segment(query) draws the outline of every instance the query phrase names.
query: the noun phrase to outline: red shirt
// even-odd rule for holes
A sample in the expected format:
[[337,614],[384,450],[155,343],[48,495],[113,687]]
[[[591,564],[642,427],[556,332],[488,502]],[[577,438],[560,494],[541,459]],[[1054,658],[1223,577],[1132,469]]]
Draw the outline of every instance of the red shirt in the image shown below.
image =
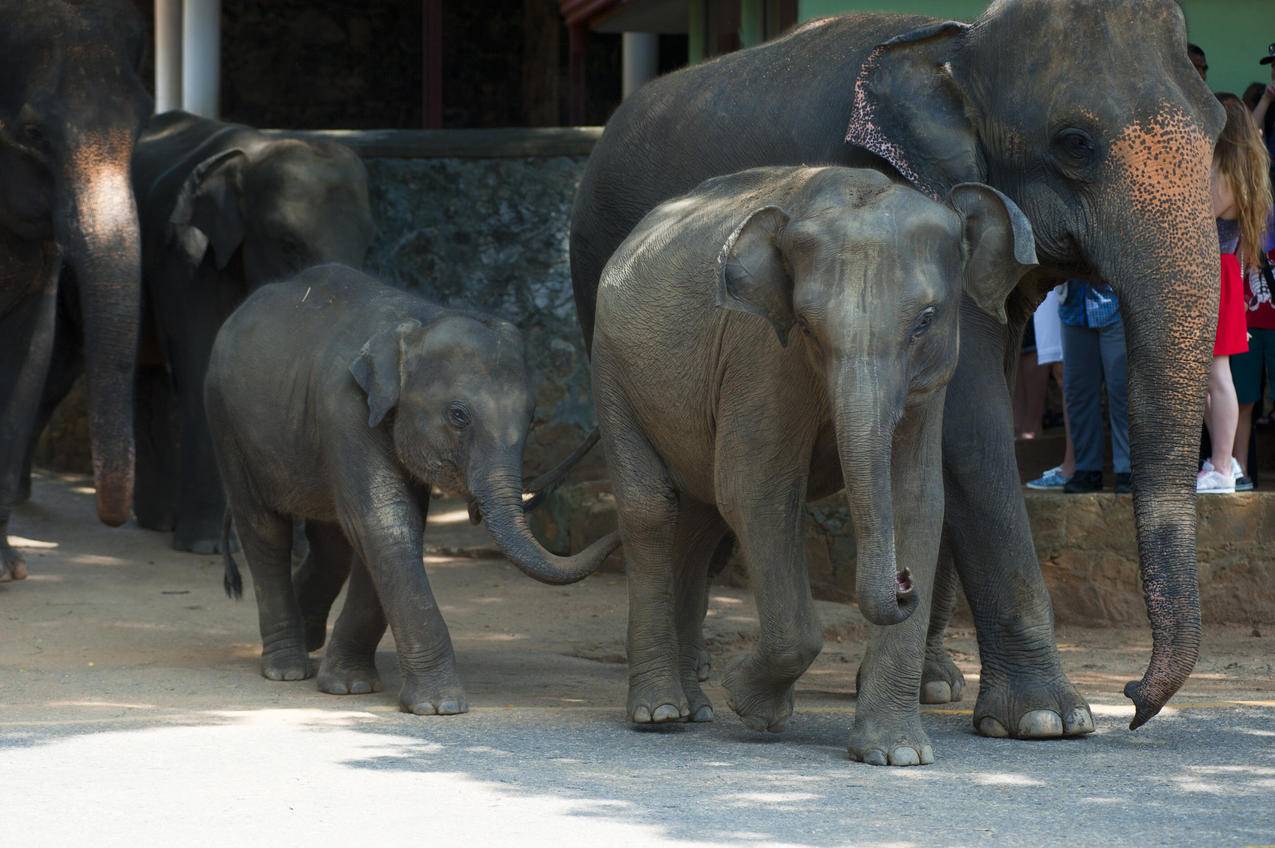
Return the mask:
[[[1260,269],[1247,269],[1244,273],[1247,326],[1253,328],[1275,330],[1275,306],[1272,302],[1272,290]],[[1270,254],[1275,261],[1275,250]]]

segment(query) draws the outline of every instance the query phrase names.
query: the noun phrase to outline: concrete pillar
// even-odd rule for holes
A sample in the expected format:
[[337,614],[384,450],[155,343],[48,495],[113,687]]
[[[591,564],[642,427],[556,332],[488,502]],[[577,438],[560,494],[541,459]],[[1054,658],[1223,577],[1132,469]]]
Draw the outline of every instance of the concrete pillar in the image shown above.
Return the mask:
[[653,33],[625,32],[622,36],[622,97],[627,98],[643,84],[656,76],[658,71],[658,35]]
[[181,84],[182,48],[182,0],[154,0],[155,22],[155,107],[157,112],[164,112],[181,107],[182,89]]
[[184,0],[182,18],[182,104],[185,111],[211,118],[217,118],[219,109],[220,53],[220,0]]

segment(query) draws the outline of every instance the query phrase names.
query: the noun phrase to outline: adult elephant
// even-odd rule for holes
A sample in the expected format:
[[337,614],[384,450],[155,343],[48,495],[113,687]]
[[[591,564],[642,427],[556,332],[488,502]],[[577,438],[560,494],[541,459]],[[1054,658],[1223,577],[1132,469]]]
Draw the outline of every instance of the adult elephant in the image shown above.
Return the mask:
[[53,344],[56,299],[60,278],[75,278],[83,291],[90,427],[98,518],[110,526],[122,524],[130,515],[133,485],[133,382],[138,338],[140,261],[138,221],[128,174],[135,138],[153,107],[136,71],[144,48],[143,28],[130,2],[77,3],[64,0],[0,0],[0,561],[0,578],[25,578],[26,564],[7,539],[11,509],[21,496],[23,453],[31,436]]
[[[1194,482],[1203,392],[1218,299],[1217,252],[1209,198],[1210,153],[1224,115],[1186,57],[1185,21],[1178,4],[1169,0],[997,0],[974,25],[910,16],[868,14],[815,20],[778,40],[658,79],[621,104],[590,159],[572,214],[571,259],[576,303],[586,339],[592,336],[596,286],[605,261],[643,214],[665,199],[684,193],[708,177],[766,164],[837,163],[876,167],[900,175],[936,198],[960,182],[981,181],[1012,197],[1032,222],[1042,268],[1024,279],[1007,305],[1011,320],[1004,328],[966,302],[962,308],[960,360],[947,397],[944,426],[945,548],[959,575],[976,620],[983,671],[973,724],[985,736],[1051,737],[1093,732],[1092,712],[1063,673],[1054,639],[1052,609],[1037,560],[1017,473],[1006,375],[1030,312],[1049,287],[1070,275],[1108,279],[1118,291],[1127,334],[1136,521],[1141,571],[1153,636],[1152,658],[1142,680],[1124,689],[1137,706],[1132,728],[1154,716],[1186,679],[1197,659],[1200,633]],[[928,622],[915,615],[888,636],[923,640]],[[870,652],[891,651],[883,632],[874,632]],[[916,698],[917,686],[874,697]],[[937,662],[924,670],[930,680],[946,672]],[[943,637],[940,614],[930,646]]]
[[[139,139],[133,161],[133,181],[141,218],[145,301],[142,361],[138,377],[136,515],[141,527],[172,532],[175,549],[207,554],[218,550],[225,503],[203,405],[203,383],[213,342],[220,326],[248,294],[264,283],[282,279],[310,266],[327,263],[361,266],[374,234],[364,164],[349,148],[335,143],[279,137],[248,127],[174,111],[154,116]],[[79,372],[77,307],[70,292],[64,294],[54,364],[42,406],[41,420],[48,418]]]

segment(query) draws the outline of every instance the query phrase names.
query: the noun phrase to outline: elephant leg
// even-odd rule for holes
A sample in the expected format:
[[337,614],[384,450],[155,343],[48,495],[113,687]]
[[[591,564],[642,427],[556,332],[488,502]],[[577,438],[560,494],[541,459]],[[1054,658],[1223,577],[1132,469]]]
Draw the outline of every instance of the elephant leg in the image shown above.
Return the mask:
[[[327,621],[331,607],[351,571],[353,554],[347,539],[337,524],[307,520],[304,533],[309,546],[304,561],[294,574],[293,579],[305,624],[307,650],[312,652],[323,646],[326,637]],[[385,625],[382,620],[382,632]]]
[[43,285],[17,303],[0,321],[0,581],[24,579],[29,574],[25,560],[9,540],[9,524],[12,511],[19,499],[23,466],[35,426],[38,405],[45,383],[52,350],[55,324],[57,275],[46,270]]
[[[677,522],[674,544],[674,611],[679,651],[679,665],[682,688],[686,697],[691,721],[698,722],[711,721],[714,715],[711,703],[699,685],[708,677],[709,660],[703,637],[703,626],[708,600],[709,572],[725,542],[729,541],[729,530],[713,506],[683,501]],[[731,546],[725,545],[728,555]]]
[[[317,682],[320,691],[334,695],[361,694],[380,691],[382,686],[375,664],[376,649],[387,628],[387,621],[367,567],[353,555],[347,542],[344,560],[348,566],[350,581],[346,599],[333,630],[332,639],[325,652],[319,670]],[[332,554],[337,553],[330,540],[325,540]]]
[[78,321],[76,298],[70,298],[66,290],[74,286],[61,281],[58,293],[53,346],[43,391],[24,459],[19,485],[19,502],[27,502],[31,493],[31,474],[34,457],[41,435],[55,411],[71,390],[84,369],[82,334]]
[[976,625],[982,666],[979,693],[974,712],[975,730],[986,736],[1036,738],[1084,735],[1095,730],[1090,709],[1063,672],[1055,641],[1052,608],[1037,558],[1018,474],[1010,412],[1011,402],[1004,373],[1005,330],[967,303],[962,306],[961,343],[957,370],[948,389],[944,423],[943,464],[946,495],[945,534]]
[[180,418],[180,441],[173,548],[204,555],[220,551],[220,531],[225,504],[204,405],[204,381],[213,344],[220,325],[233,309],[233,303],[227,301],[219,279],[198,277],[196,282],[206,282],[208,286],[193,285],[183,289],[187,298],[184,308],[185,314],[194,317],[182,329],[182,337],[170,342],[169,353]]
[[178,462],[176,452],[177,436],[174,418],[175,401],[170,375],[163,366],[145,365],[139,367],[136,386],[135,419],[136,470],[135,481],[135,512],[139,526],[156,531],[172,531],[175,525],[177,494]]
[[291,520],[254,503],[236,503],[232,510],[243,554],[248,563],[256,595],[262,644],[261,670],[264,677],[278,681],[304,680],[313,674],[305,646],[304,630],[300,608],[291,580]]
[[[755,648],[730,666],[723,679],[731,707],[751,730],[782,731],[793,710],[795,683],[819,654],[823,645],[822,629],[813,602],[804,556],[803,515],[807,478],[782,471],[773,474],[753,457],[750,463],[721,459],[722,467],[731,469],[730,486],[742,496],[739,502],[721,509],[738,539],[745,561],[759,616],[760,634]],[[719,459],[732,453],[719,450]]]
[[674,619],[674,565],[680,497],[669,479],[666,467],[645,436],[623,394],[595,380],[595,398],[616,501],[619,529],[623,542],[628,588],[627,658],[629,675],[626,714],[629,720],[638,724],[672,722],[690,718],[689,704],[681,683],[678,635]]
[[[374,505],[348,503],[339,507],[343,530],[353,546],[358,562],[367,567],[375,595],[383,600],[381,607],[394,637],[403,681],[399,696],[400,709],[418,715],[451,715],[467,712],[469,708],[456,668],[455,657],[449,633],[422,564],[425,520],[430,498],[426,487],[413,491],[391,489],[383,484]],[[393,472],[381,464],[360,469],[363,476],[353,490],[371,491],[371,479],[384,480]],[[347,607],[366,628],[371,621],[366,601],[353,609],[347,599]],[[342,627],[340,619],[333,635],[333,647],[341,649]]]
[[954,612],[960,584],[950,550],[946,544],[941,544],[935,579],[924,665],[922,674],[921,703],[928,704],[954,703],[961,700],[965,683],[964,677],[944,645],[945,630]]

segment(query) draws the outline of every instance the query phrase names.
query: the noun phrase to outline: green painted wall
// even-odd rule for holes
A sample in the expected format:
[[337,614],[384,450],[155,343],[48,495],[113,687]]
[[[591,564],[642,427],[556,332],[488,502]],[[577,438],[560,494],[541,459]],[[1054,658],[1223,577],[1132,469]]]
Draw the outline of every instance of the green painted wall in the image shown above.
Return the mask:
[[[1190,39],[1205,49],[1210,67],[1208,82],[1214,90],[1228,90],[1240,94],[1250,82],[1270,80],[1270,67],[1256,64],[1266,53],[1267,45],[1275,40],[1275,2],[1271,0],[1180,0],[1187,17]],[[799,0],[799,19],[803,21],[822,16],[853,11],[889,11],[931,15],[935,17],[971,20],[977,17],[988,4],[983,0]]]

